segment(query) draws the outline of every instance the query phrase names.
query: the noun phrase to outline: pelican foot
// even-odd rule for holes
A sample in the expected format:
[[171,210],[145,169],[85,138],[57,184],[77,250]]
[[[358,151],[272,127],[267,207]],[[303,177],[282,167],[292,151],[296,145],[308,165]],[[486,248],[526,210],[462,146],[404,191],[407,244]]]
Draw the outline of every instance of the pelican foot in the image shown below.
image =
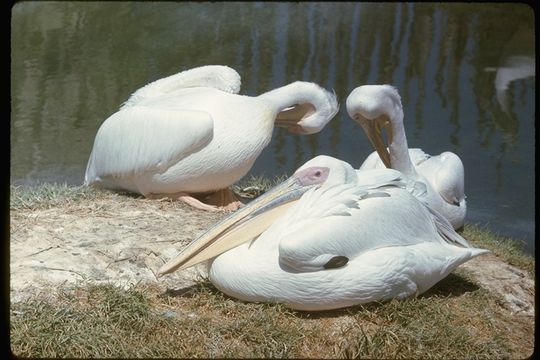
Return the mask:
[[209,204],[202,202],[196,198],[191,196],[187,194],[183,194],[179,196],[178,195],[177,200],[182,201],[191,206],[195,208],[207,211],[219,211],[220,209],[219,207],[211,204]]
[[219,210],[234,211],[244,205],[243,203],[239,201],[235,194],[227,188],[226,189],[222,189],[212,193],[190,194],[182,192],[167,194],[158,194],[150,193],[145,195],[147,198],[161,200],[168,199],[181,201],[197,209],[208,211],[221,211]]
[[208,204],[198,199],[187,193],[181,192],[177,192],[179,193],[161,194],[151,193],[145,194],[145,197],[149,199],[154,199],[158,201],[172,200],[175,201],[181,201],[193,207],[201,210],[210,211],[219,211],[220,209],[219,207],[211,204]]
[[234,211],[238,209],[244,205],[237,197],[234,192],[227,188],[217,191],[204,197],[203,201],[208,204],[212,204],[221,209],[230,211]]

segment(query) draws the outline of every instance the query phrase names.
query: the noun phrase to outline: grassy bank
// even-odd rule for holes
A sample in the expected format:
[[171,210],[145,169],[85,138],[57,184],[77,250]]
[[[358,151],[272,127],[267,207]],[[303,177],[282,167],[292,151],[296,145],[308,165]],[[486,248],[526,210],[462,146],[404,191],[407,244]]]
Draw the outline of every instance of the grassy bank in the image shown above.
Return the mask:
[[[139,284],[124,289],[108,284],[85,283],[74,287],[57,287],[49,289],[47,296],[37,295],[10,305],[11,350],[20,357],[185,357],[269,357],[332,358],[339,357],[402,358],[524,358],[532,354],[534,334],[534,317],[513,313],[506,308],[502,296],[481,285],[467,268],[461,267],[421,297],[354,307],[337,311],[314,313],[292,311],[280,305],[244,303],[223,295],[204,279],[184,289],[166,290],[153,283]],[[63,211],[73,213],[90,203],[108,204],[114,201],[118,207],[143,199],[82,187],[46,185],[34,189],[11,187],[12,227],[17,227],[20,216],[31,213],[42,218],[48,214],[42,210],[55,210],[54,216]],[[496,257],[530,274],[534,273],[534,259],[521,253],[516,243],[480,227],[467,224],[462,235],[476,246],[490,249]],[[265,189],[259,183],[243,184],[237,191],[244,191],[245,196]],[[182,205],[165,204],[163,212],[186,213],[191,211]],[[111,205],[106,211],[112,212],[115,208]],[[47,226],[45,221],[38,226]]]

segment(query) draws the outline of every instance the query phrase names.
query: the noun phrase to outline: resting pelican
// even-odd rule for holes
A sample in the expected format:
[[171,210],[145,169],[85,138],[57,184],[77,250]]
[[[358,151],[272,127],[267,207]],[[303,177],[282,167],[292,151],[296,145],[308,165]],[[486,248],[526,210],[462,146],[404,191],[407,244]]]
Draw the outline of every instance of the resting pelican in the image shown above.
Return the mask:
[[[376,150],[363,163],[359,170],[375,169],[386,166],[400,171],[407,177],[413,180],[425,183],[427,187],[427,195],[425,199],[431,207],[441,214],[457,229],[462,228],[466,212],[466,197],[464,193],[464,169],[461,159],[452,152],[446,151],[437,156],[430,156],[420,149],[408,149],[407,141],[403,121],[403,110],[400,97],[396,89],[389,85],[366,85],[358,87],[351,92],[346,101],[347,110],[350,117],[360,124]],[[381,133],[382,128],[388,131],[388,150],[384,143]]]
[[274,125],[285,127],[293,133],[310,134],[320,131],[338,111],[336,96],[313,83],[298,81],[254,97],[239,95],[240,75],[230,67],[213,65],[191,69],[151,83],[138,90],[121,106],[120,110],[109,117],[98,130],[85,174],[85,184],[93,184],[110,188],[124,189],[150,197],[160,197],[165,194],[169,197],[177,198],[201,209],[214,210],[217,206],[204,203],[194,196],[203,199],[205,195],[219,191],[219,205],[226,205],[231,209],[236,209],[240,204],[227,188],[247,173],[261,152],[270,141]]
[[297,310],[328,310],[364,303],[411,296],[423,293],[465,261],[488,251],[470,247],[443,217],[408,192],[402,174],[394,169],[365,170],[360,177],[348,163],[326,156],[319,156],[309,161],[301,167],[286,181],[253,201],[204,233],[158,271],[160,275],[191,266],[211,258],[208,272],[210,281],[220,290],[228,295],[242,300],[256,302],[278,302]]

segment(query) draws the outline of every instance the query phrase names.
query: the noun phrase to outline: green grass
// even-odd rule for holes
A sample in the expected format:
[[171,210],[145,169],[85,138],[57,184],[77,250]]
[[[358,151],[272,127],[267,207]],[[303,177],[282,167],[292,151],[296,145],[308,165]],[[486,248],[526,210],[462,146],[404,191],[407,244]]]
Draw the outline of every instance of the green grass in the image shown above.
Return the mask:
[[506,262],[529,272],[529,273],[534,279],[535,273],[535,259],[530,255],[523,252],[523,240],[514,239],[496,234],[488,229],[487,226],[475,225],[466,224],[461,234],[466,239],[474,246],[490,250],[492,253]]
[[[424,298],[412,299],[405,301],[393,301],[387,304],[379,306],[368,306],[360,308],[354,315],[355,322],[343,331],[343,344],[338,355],[349,358],[363,357],[376,358],[464,358],[473,356],[496,358],[509,354],[503,341],[485,335],[477,338],[470,337],[471,326],[455,315],[450,307],[446,306],[445,302],[438,299]],[[475,316],[484,318],[475,321],[475,325],[484,327],[488,330],[496,330],[489,319],[489,314],[482,314],[482,307],[470,301],[468,305],[477,310]],[[369,324],[373,324],[374,329],[369,331]]]
[[258,304],[246,303],[229,298],[218,291],[208,281],[203,281],[184,293],[162,293],[150,287],[140,287],[123,290],[110,285],[91,285],[68,291],[62,290],[52,299],[47,300],[35,298],[22,303],[13,304],[11,310],[11,347],[15,355],[23,357],[174,357],[281,358],[302,357],[321,358],[336,357],[357,358],[502,358],[513,357],[506,338],[508,328],[497,326],[495,319],[498,315],[492,304],[498,300],[461,274],[453,274],[421,297],[353,307],[348,309],[318,313],[292,311],[278,304]]
[[296,344],[304,336],[299,327],[287,319],[292,313],[279,305],[273,307],[263,304],[244,304],[224,297],[207,283],[201,283],[187,296],[176,298],[166,294],[158,295],[147,289],[134,289],[122,290],[109,285],[93,285],[71,292],[62,292],[56,296],[58,303],[37,299],[13,305],[11,311],[11,349],[17,356],[62,357],[246,357],[289,357]]

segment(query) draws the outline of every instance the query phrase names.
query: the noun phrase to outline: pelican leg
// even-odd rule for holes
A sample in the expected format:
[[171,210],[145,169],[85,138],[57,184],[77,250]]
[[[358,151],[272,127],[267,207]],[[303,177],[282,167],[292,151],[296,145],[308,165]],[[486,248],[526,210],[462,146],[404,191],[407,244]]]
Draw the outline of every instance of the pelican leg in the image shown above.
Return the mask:
[[217,191],[213,193],[208,195],[203,199],[205,203],[211,204],[222,209],[227,210],[234,211],[243,206],[243,204],[232,191],[228,188],[224,188]]
[[219,207],[214,205],[205,203],[190,195],[186,193],[179,193],[177,199],[178,200],[182,201],[189,205],[198,209],[209,211],[216,211],[220,210]]
[[220,209],[219,207],[214,205],[205,203],[191,195],[187,193],[183,192],[177,192],[179,193],[163,194],[159,194],[151,193],[145,194],[145,198],[161,200],[166,199],[181,201],[193,207],[201,210],[210,211],[219,211]]
[[145,197],[152,199],[158,199],[169,198],[167,199],[182,201],[195,208],[207,211],[214,211],[225,210],[234,211],[244,205],[229,188],[224,188],[213,193],[189,194],[185,192],[181,192],[166,194],[157,194],[151,193],[145,194]]

